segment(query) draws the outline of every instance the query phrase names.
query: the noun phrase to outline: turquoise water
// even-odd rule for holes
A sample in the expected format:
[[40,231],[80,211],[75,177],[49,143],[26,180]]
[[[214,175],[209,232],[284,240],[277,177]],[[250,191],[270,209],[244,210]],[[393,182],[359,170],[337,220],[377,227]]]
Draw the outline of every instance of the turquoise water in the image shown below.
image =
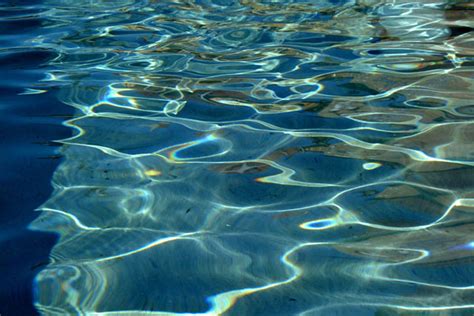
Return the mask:
[[88,1],[47,0],[10,9],[15,20],[27,20],[28,9],[34,9],[41,22],[21,38],[22,47],[47,51],[51,56],[41,66],[43,77],[23,91],[23,95],[52,95],[74,114],[61,119],[73,136],[56,139],[62,160],[50,178],[54,193],[38,207],[40,214],[30,225],[31,230],[57,234],[58,238],[49,255],[51,261],[41,268],[34,281],[34,305],[44,315],[473,315],[474,311],[474,225],[474,6],[468,1],[342,1],[197,1]]

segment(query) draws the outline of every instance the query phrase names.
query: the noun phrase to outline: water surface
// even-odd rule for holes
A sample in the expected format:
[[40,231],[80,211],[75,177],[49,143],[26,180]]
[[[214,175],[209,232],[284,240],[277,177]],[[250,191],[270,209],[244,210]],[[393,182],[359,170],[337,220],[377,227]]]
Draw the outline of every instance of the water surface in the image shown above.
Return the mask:
[[[60,140],[62,161],[52,177],[53,194],[39,209],[42,213],[31,225],[32,230],[56,233],[60,237],[50,254],[50,262],[35,278],[35,305],[43,315],[178,315],[472,315],[474,308],[473,224],[474,198],[474,36],[474,7],[468,1],[303,1],[132,1],[89,1],[45,0],[34,7],[41,20],[39,31],[25,40],[31,47],[51,54],[42,79],[24,92],[41,95],[55,90],[55,97],[76,114],[62,122],[74,135]],[[22,7],[17,19],[25,19],[27,7]]]

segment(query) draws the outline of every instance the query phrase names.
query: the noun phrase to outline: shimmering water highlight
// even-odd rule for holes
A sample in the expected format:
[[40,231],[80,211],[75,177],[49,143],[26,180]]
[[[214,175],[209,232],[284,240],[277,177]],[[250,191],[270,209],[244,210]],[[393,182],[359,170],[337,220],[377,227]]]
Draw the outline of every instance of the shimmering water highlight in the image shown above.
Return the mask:
[[474,198],[474,58],[473,5],[464,1],[431,0],[412,2],[399,0],[283,1],[210,0],[182,1],[94,1],[44,0],[40,5],[43,31],[28,42],[34,47],[55,53],[39,86],[27,88],[24,94],[40,94],[53,89],[64,105],[75,108],[75,115],[64,122],[74,133],[72,137],[60,140],[63,160],[52,178],[54,193],[38,210],[42,213],[30,228],[57,233],[60,237],[51,254],[51,262],[36,276],[36,306],[43,315],[426,315],[472,315],[474,308],[473,224]]

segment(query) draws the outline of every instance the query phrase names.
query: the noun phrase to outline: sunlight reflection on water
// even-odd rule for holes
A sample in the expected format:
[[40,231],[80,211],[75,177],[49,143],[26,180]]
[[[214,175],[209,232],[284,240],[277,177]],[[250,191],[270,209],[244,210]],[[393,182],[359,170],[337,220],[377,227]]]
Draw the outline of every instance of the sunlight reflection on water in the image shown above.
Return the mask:
[[474,166],[474,70],[473,6],[468,2],[435,0],[417,2],[364,0],[360,1],[83,1],[45,0],[41,5],[44,31],[30,43],[58,53],[49,64],[44,86],[57,88],[59,100],[76,109],[76,115],[63,123],[74,131],[74,136],[61,140],[64,160],[51,179],[56,192],[41,206],[42,215],[31,225],[32,229],[55,232],[61,235],[51,254],[52,262],[37,276],[36,306],[45,315],[83,314],[102,315],[178,314],[233,315],[411,315],[456,313],[470,315],[474,309],[472,250]]

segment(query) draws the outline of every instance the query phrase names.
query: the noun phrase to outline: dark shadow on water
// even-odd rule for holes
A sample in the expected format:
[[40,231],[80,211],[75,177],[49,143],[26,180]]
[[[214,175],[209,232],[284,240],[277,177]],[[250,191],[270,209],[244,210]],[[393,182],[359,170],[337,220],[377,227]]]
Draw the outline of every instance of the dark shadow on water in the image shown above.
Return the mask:
[[[0,262],[0,267],[2,271],[2,284],[0,288],[0,312],[4,315],[34,315],[35,311],[33,306],[32,287],[34,277],[48,261],[48,255],[56,240],[54,235],[27,230],[27,225],[39,214],[32,211],[48,198],[52,190],[50,182],[51,176],[60,161],[55,159],[56,147],[47,145],[52,140],[69,136],[70,132],[67,128],[61,126],[59,118],[54,120],[47,117],[38,117],[39,113],[43,115],[48,112],[55,113],[62,113],[68,108],[48,95],[35,95],[28,97],[12,97],[22,104],[7,101],[8,108],[1,111],[0,123],[3,129],[0,139],[1,156],[0,163],[2,170],[0,177],[0,203],[1,207],[0,218],[0,247],[1,251]],[[11,97],[12,93],[3,93],[0,99],[0,103]],[[21,75],[16,75],[16,79],[21,79]]]

